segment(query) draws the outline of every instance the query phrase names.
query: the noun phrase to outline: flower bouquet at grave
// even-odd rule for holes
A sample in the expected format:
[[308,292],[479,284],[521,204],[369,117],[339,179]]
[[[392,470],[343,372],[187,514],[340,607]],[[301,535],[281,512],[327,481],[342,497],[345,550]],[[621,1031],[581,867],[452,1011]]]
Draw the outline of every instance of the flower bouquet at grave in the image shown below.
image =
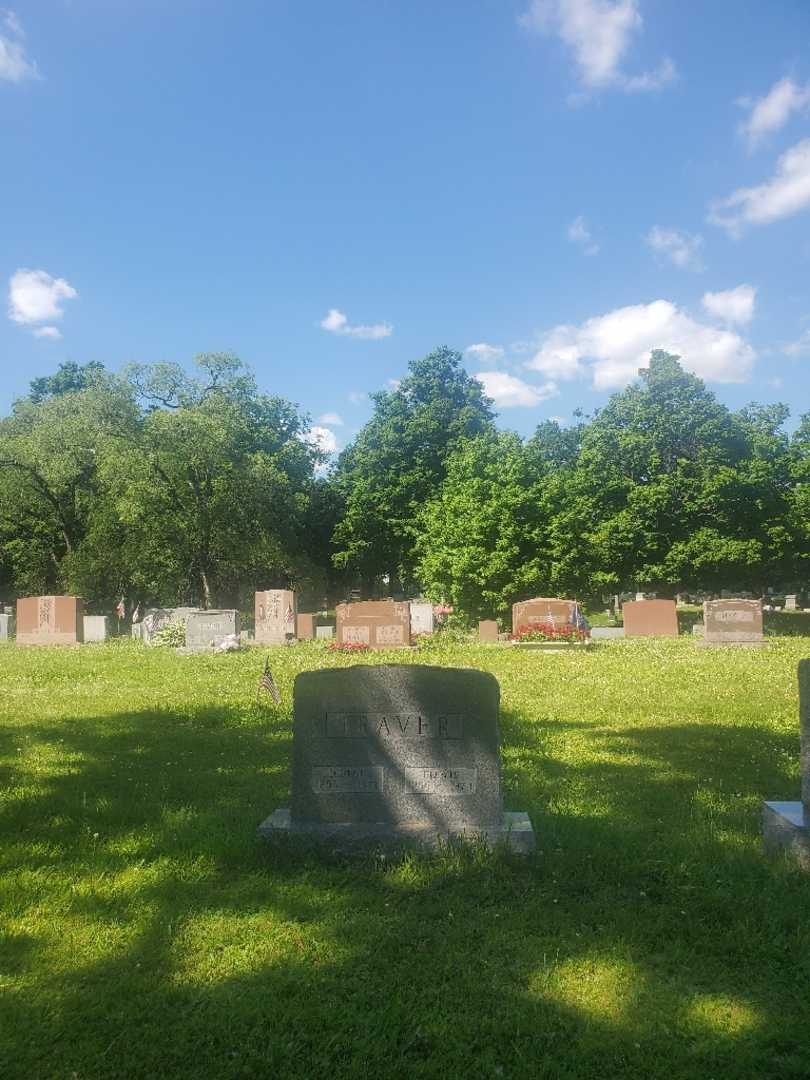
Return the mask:
[[152,641],[152,646],[163,647],[184,647],[186,643],[186,625],[185,620],[179,620],[167,624],[155,632]]
[[587,630],[570,623],[557,626],[551,623],[541,623],[528,626],[520,626],[511,636],[512,642],[527,643],[535,643],[550,642],[575,644],[587,641],[589,635]]
[[334,652],[353,653],[369,651],[370,647],[368,644],[360,642],[331,642],[327,647],[328,651]]

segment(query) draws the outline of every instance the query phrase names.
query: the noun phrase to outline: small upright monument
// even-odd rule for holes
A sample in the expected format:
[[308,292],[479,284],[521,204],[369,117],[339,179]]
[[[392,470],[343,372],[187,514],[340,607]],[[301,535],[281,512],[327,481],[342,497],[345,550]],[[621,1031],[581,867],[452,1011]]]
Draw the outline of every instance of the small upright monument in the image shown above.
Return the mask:
[[676,605],[673,599],[652,599],[646,600],[627,601],[622,606],[624,633],[626,638],[652,636],[677,637],[679,633]]
[[411,625],[410,618],[410,606],[408,602],[381,601],[366,601],[338,604],[336,610],[336,634],[338,644],[364,645],[372,649],[407,648],[410,644]]
[[540,597],[518,602],[512,605],[512,629],[514,634],[518,633],[521,628],[531,629],[536,626],[547,625],[557,628],[569,625],[576,625],[578,617],[578,606],[577,601],[557,598],[544,598]]
[[285,644],[296,637],[297,613],[297,599],[295,591],[284,589],[255,592],[255,642],[265,644]]
[[704,636],[701,644],[710,645],[760,645],[764,643],[763,626],[763,614],[761,601],[746,599],[722,599],[704,602]]
[[17,631],[16,640],[18,645],[30,645],[79,644],[83,643],[83,600],[75,596],[37,596],[17,599]]
[[804,871],[810,872],[810,658],[799,661],[798,670],[800,708],[801,786],[801,802],[765,802],[763,808],[763,839],[766,853],[772,855],[785,852],[793,856]]
[[318,843],[337,851],[361,847],[434,846],[440,839],[478,839],[488,844],[504,842],[523,854],[534,850],[534,834],[527,814],[502,811],[498,716],[500,686],[491,674],[474,670],[398,664],[317,670],[300,674],[295,679],[291,807],[277,810],[258,827],[261,834]]

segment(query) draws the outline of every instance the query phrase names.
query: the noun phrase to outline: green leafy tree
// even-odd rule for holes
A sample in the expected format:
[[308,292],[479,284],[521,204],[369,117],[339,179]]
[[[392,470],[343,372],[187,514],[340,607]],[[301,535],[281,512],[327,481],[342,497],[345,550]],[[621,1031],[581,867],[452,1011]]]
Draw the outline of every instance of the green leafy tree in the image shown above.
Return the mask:
[[582,588],[592,592],[636,585],[666,593],[687,586],[717,589],[723,585],[762,587],[770,570],[783,564],[786,540],[786,447],[779,429],[785,415],[778,406],[770,412],[755,406],[735,417],[705,387],[701,380],[683,370],[677,358],[659,350],[652,353],[650,367],[641,371],[639,383],[614,396],[583,433],[582,447],[558,525],[560,547],[567,549],[570,571],[579,566]]
[[82,592],[91,600],[104,585],[93,583],[88,594],[80,568],[95,515],[101,510],[99,471],[101,461],[125,440],[137,437],[138,410],[128,385],[96,370],[83,389],[52,390],[35,401],[29,397],[16,402],[11,415],[0,422],[0,546],[5,564],[11,568],[17,593],[67,589]]
[[260,394],[240,361],[230,355],[214,354],[196,360],[202,377],[192,379],[174,364],[131,370],[132,384],[147,406],[138,440],[105,461],[102,480],[114,503],[117,516],[126,528],[124,560],[130,569],[131,589],[146,599],[196,599],[205,607],[217,602],[236,602],[241,589],[291,580],[304,562],[301,553],[302,529],[313,486],[313,472],[321,456],[304,438],[308,422],[289,401]]
[[446,474],[448,457],[461,440],[492,429],[492,408],[479,383],[462,368],[460,354],[444,347],[409,365],[409,372],[396,389],[373,394],[374,415],[340,457],[336,473],[336,482],[346,510],[335,531],[336,565],[360,572],[369,590],[374,579],[388,574],[391,591],[413,588],[420,515],[425,503],[436,493]]
[[523,596],[535,594],[550,584],[554,574],[548,539],[551,488],[547,485],[550,469],[537,443],[525,447],[516,434],[490,432],[460,443],[448,459],[446,479],[421,513],[417,572],[429,597],[435,600],[446,600],[469,621],[508,613],[511,603]]
[[91,361],[84,365],[79,365],[71,360],[60,364],[58,371],[53,375],[36,378],[30,383],[29,400],[38,404],[49,398],[56,397],[83,390],[99,382],[99,378],[104,371],[104,365],[96,361]]

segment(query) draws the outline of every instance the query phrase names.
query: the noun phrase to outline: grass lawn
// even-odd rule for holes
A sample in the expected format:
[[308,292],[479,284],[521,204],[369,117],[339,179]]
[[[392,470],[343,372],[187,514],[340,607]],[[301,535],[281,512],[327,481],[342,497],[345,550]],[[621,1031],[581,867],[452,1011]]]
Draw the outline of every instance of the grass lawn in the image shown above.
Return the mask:
[[272,809],[289,804],[292,681],[299,670],[359,662],[328,653],[317,643],[268,650],[284,704],[254,703],[265,650],[220,657],[184,657],[127,643],[59,650],[0,647],[0,1077],[15,1078],[178,1077],[473,1078],[807,1078],[810,1073],[810,879],[783,863],[769,864],[759,850],[761,799],[799,797],[797,660],[810,654],[810,638],[791,638],[758,650],[700,649],[691,640],[615,643],[572,656],[470,646],[428,646],[417,654],[388,654],[386,660],[478,667],[495,673],[501,685],[505,807],[530,811],[540,850],[531,861],[473,851],[394,861],[329,862],[268,849],[255,835],[256,826]]

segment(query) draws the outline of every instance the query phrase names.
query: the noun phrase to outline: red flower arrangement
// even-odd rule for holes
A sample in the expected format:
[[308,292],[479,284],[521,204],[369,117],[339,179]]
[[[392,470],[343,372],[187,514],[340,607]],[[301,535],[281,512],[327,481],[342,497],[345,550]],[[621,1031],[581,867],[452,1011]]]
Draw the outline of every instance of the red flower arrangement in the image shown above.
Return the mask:
[[511,635],[511,640],[515,642],[545,642],[578,643],[586,641],[589,635],[587,631],[570,623],[556,626],[552,623],[541,623],[528,626],[519,626],[516,632]]
[[352,653],[369,651],[370,647],[368,644],[360,642],[346,642],[342,643],[336,642],[331,642],[328,647],[328,651]]

